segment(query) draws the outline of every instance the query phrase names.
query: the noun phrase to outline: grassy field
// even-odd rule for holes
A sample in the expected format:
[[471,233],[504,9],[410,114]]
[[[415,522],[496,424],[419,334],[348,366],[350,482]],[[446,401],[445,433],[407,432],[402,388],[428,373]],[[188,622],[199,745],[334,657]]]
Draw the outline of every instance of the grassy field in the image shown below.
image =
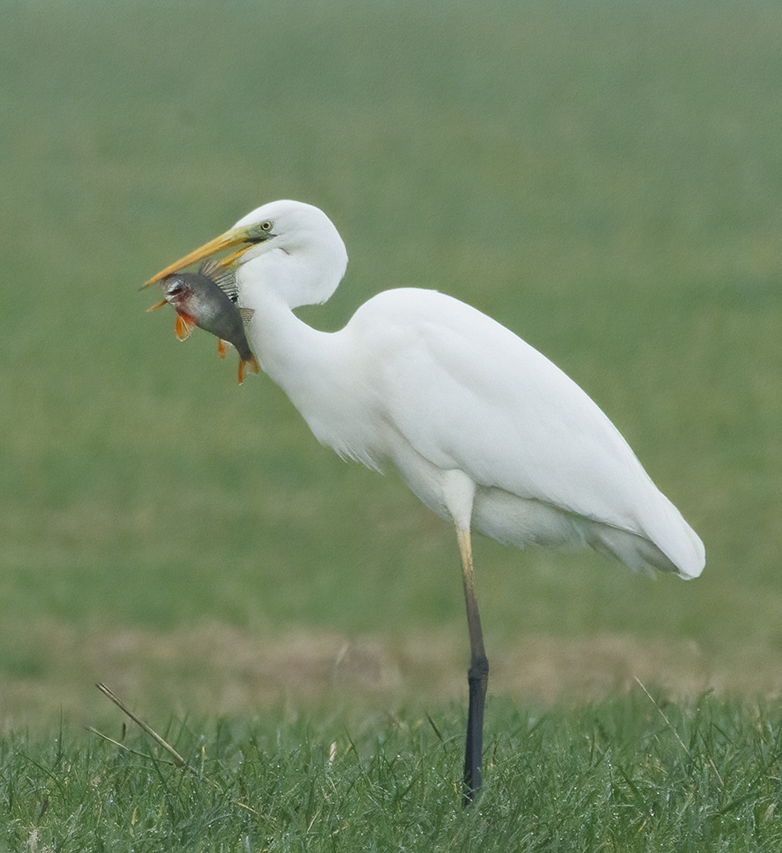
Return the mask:
[[416,851],[653,851],[776,851],[782,839],[779,814],[780,715],[765,708],[723,703],[708,698],[683,706],[662,706],[640,692],[634,700],[616,699],[568,710],[520,711],[506,702],[495,703],[488,718],[494,733],[486,746],[485,791],[474,808],[462,810],[452,772],[461,754],[461,740],[442,736],[446,729],[459,726],[462,713],[440,712],[430,719],[390,715],[370,716],[358,730],[333,722],[314,726],[295,716],[249,726],[243,721],[224,719],[215,724],[171,721],[165,734],[187,762],[187,768],[173,767],[167,753],[130,734],[121,746],[96,739],[87,745],[62,732],[45,745],[17,733],[0,745],[0,769],[7,780],[0,839],[6,850],[261,851],[403,850]]
[[[781,483],[782,197],[782,11],[769,0],[643,3],[639,0],[489,2],[357,2],[66,2],[10,0],[0,36],[0,154],[4,171],[0,237],[0,719],[8,815],[17,823],[6,844],[48,850],[76,810],[65,778],[81,779],[77,801],[105,822],[107,850],[131,832],[133,809],[155,808],[186,850],[185,810],[172,805],[169,772],[83,734],[87,724],[117,735],[118,717],[91,685],[104,680],[135,707],[204,741],[217,770],[177,782],[181,802],[242,801],[268,784],[261,768],[237,765],[239,752],[280,761],[282,801],[308,785],[310,803],[288,840],[239,806],[233,830],[201,849],[303,849],[308,819],[345,809],[351,782],[329,796],[328,744],[337,741],[346,779],[370,778],[352,809],[368,824],[402,813],[409,849],[472,849],[486,824],[427,807],[450,798],[457,769],[467,643],[455,537],[398,481],[344,463],[318,445],[280,390],[262,376],[236,387],[235,365],[220,362],[208,335],[177,343],[170,311],[146,316],[142,281],[265,201],[286,196],[316,203],[337,223],[352,256],[346,280],[330,304],[301,312],[315,326],[337,329],[363,300],[388,286],[425,285],[456,295],[499,319],[562,366],[603,407],[707,545],[707,570],[696,583],[640,578],[591,554],[525,552],[476,541],[479,592],[496,699],[489,726],[498,757],[483,808],[488,819],[537,814],[495,848],[567,850],[567,827],[540,835],[557,802],[578,800],[571,825],[595,827],[581,849],[660,849],[699,811],[717,835],[751,812],[775,840],[779,709],[754,707],[782,693]],[[568,756],[556,789],[538,781],[549,735]],[[607,742],[623,756],[609,785],[602,770],[572,789],[578,767],[593,767]],[[106,777],[126,787],[124,816],[116,818],[89,780]],[[715,730],[725,735],[702,762],[709,785],[687,800],[696,746],[715,743]],[[676,703],[676,724],[667,727],[634,678]],[[382,782],[398,749],[410,789]],[[659,817],[667,790],[680,804],[680,822]],[[734,784],[758,795],[735,807],[727,766]],[[705,723],[696,697],[715,690]],[[129,793],[154,778],[144,806]],[[546,733],[529,759],[527,731]],[[346,747],[345,727],[361,733],[356,749]],[[714,788],[709,759],[725,784]]]

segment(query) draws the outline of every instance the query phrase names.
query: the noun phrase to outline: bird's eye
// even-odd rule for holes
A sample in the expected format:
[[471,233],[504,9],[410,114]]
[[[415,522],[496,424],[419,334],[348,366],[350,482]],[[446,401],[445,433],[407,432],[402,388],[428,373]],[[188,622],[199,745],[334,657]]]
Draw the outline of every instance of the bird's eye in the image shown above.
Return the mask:
[[253,243],[263,242],[271,236],[273,236],[272,231],[274,223],[270,220],[265,220],[251,226],[247,229],[247,241]]

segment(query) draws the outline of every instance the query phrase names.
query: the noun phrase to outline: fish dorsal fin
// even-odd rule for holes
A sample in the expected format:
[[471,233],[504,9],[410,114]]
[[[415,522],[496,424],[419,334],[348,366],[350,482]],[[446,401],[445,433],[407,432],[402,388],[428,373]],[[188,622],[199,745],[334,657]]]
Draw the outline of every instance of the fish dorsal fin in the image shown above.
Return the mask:
[[202,263],[199,269],[200,273],[215,283],[232,302],[236,303],[238,296],[238,287],[236,283],[236,277],[233,271],[224,267],[219,262],[209,259]]
[[254,309],[241,307],[243,308],[239,308],[239,313],[243,323],[246,323],[250,321],[255,313]]

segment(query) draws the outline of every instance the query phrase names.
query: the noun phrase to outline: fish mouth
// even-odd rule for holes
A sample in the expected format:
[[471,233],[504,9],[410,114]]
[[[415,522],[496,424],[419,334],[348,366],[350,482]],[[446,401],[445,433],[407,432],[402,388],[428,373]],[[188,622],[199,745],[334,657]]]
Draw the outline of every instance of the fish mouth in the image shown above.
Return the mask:
[[274,236],[258,224],[242,227],[234,228],[217,237],[160,271],[143,285],[142,289],[148,287],[169,275],[185,268],[215,254],[238,246],[238,248],[220,261],[220,265],[228,269],[236,265],[245,252]]

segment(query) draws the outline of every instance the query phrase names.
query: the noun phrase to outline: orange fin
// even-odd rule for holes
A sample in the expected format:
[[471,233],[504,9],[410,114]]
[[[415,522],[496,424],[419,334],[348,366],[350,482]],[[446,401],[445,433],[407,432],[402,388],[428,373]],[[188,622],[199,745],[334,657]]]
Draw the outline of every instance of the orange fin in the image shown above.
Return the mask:
[[162,307],[167,304],[167,300],[164,299],[159,302],[146,309],[147,313],[154,311]]
[[227,343],[222,339],[218,339],[218,343],[217,347],[219,358],[223,359],[227,356]]
[[258,374],[260,371],[259,365],[254,355],[248,361],[240,360],[239,364],[238,377],[239,384],[242,384],[247,372]]
[[175,329],[177,338],[181,341],[187,340],[196,326],[197,324],[195,319],[189,315],[185,314],[177,314]]

